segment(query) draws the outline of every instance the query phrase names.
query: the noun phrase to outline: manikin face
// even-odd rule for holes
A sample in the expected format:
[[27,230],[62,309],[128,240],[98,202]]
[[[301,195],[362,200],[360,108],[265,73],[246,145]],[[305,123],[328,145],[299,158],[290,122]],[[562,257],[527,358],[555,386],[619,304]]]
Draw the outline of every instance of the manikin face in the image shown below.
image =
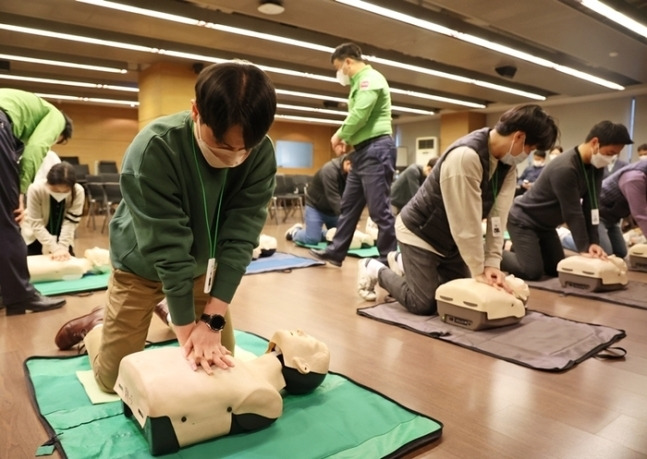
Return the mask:
[[328,370],[330,356],[327,346],[322,342],[300,330],[279,330],[273,335],[268,346],[268,352],[275,351],[280,352],[284,358],[284,363],[287,367],[296,369],[300,372],[304,374],[311,372],[325,374]]

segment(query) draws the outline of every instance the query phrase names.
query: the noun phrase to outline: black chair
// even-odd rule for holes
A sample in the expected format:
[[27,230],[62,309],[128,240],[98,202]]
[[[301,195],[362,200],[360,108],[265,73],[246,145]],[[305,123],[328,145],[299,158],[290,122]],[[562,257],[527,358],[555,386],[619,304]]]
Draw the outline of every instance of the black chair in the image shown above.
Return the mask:
[[73,165],[79,165],[80,163],[79,157],[77,156],[60,156],[60,160],[63,162],[67,162]]
[[102,227],[102,233],[105,228],[109,223],[111,219],[114,212],[122,199],[122,195],[119,183],[117,182],[104,182],[103,185],[104,193],[106,201],[106,217],[104,220]]
[[116,173],[120,172],[118,170],[116,161],[110,161],[102,160],[97,162],[97,174],[108,173]]
[[282,220],[284,222],[298,210],[303,221],[304,217],[303,204],[303,194],[300,192],[294,175],[276,174],[276,186],[273,197],[271,201],[270,214],[278,225],[278,209],[281,208],[284,212],[284,216]]
[[96,229],[95,215],[104,214],[104,221],[102,227],[102,232],[106,223],[107,213],[107,200],[103,183],[97,175],[88,175],[86,185],[85,183],[86,195],[86,199],[88,199],[88,221],[87,219],[86,228],[92,221],[93,229]]
[[73,167],[75,172],[77,184],[78,183],[84,186],[87,181],[87,177],[89,174],[89,166],[86,164],[74,164]]
[[98,176],[100,177],[100,181],[104,182],[105,183],[111,182],[112,183],[119,183],[119,179],[120,175],[119,173],[99,173]]

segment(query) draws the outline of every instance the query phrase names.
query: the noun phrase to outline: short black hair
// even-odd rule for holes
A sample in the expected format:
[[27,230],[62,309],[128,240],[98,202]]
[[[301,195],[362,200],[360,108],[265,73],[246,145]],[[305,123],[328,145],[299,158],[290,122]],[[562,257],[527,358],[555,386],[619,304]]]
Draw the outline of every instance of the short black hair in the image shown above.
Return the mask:
[[434,167],[439,158],[438,157],[434,157],[428,160],[427,167],[432,168]]
[[633,144],[627,129],[623,124],[610,122],[612,121],[605,120],[598,123],[594,126],[586,137],[585,141],[588,142],[594,138],[598,138],[600,146],[613,145],[622,145]]
[[231,127],[241,125],[246,149],[252,148],[260,143],[266,135],[274,120],[277,102],[275,89],[271,80],[261,69],[246,61],[230,61],[223,63],[210,65],[202,70],[198,76],[195,87],[196,104],[202,121],[212,129],[215,139],[221,143],[225,134]]
[[647,150],[647,143],[644,143],[637,147],[638,152],[639,151],[642,151]]
[[546,156],[546,151],[537,149],[533,152],[533,156],[537,156],[543,158],[547,157]]
[[61,111],[61,113],[63,116],[65,120],[65,125],[63,130],[60,135],[62,138],[60,142],[57,143],[63,144],[67,142],[72,136],[73,132],[73,123],[70,117],[65,113]]
[[350,58],[356,61],[363,61],[361,48],[356,44],[351,42],[347,42],[340,45],[335,49],[331,57],[331,64],[336,60],[343,60],[347,58]]
[[502,135],[508,135],[518,131],[524,132],[526,136],[524,143],[527,145],[536,146],[537,149],[544,150],[551,148],[555,143],[559,134],[559,130],[554,119],[545,112],[539,105],[533,104],[529,104],[515,107],[506,111],[495,125],[495,130]]

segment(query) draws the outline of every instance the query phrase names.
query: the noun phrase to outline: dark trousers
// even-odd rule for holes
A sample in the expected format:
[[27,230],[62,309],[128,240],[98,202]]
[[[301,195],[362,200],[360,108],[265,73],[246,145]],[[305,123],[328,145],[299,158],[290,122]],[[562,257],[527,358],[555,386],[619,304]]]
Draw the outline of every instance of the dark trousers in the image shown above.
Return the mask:
[[552,277],[557,277],[557,265],[565,256],[561,242],[555,229],[541,231],[516,225],[508,221],[507,229],[511,240],[514,252],[504,251],[501,265],[501,269],[524,280],[538,280],[545,274]]
[[402,305],[410,312],[420,315],[432,315],[437,314],[437,306],[435,296],[437,288],[442,284],[455,279],[471,277],[468,267],[457,252],[454,256],[442,257],[432,252],[399,242],[405,276],[399,276],[389,269],[380,269],[378,276],[379,285],[385,289]]
[[390,208],[390,188],[394,174],[397,151],[395,144],[391,136],[382,136],[355,151],[352,155],[352,169],[348,175],[341,203],[341,214],[338,221],[337,230],[332,242],[326,249],[330,257],[341,262],[345,258],[364,207],[367,206],[370,218],[374,221],[378,228],[377,247],[382,261],[386,261],[387,254],[397,248],[394,225],[395,219]]
[[10,120],[4,112],[0,110],[0,289],[4,304],[8,306],[27,300],[36,294],[36,290],[29,282],[29,273],[27,263],[27,248],[20,232],[19,226],[16,222],[14,212],[19,207],[19,169],[18,160],[23,149],[23,144],[14,137]]

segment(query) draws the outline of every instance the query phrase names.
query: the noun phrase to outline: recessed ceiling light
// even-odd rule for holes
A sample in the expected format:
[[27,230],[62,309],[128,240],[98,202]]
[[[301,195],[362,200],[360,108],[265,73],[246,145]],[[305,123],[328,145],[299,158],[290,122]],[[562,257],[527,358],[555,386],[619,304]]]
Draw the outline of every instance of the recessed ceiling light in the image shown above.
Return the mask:
[[285,9],[282,0],[261,0],[261,1],[258,7],[258,11],[264,14],[275,15],[283,13]]

